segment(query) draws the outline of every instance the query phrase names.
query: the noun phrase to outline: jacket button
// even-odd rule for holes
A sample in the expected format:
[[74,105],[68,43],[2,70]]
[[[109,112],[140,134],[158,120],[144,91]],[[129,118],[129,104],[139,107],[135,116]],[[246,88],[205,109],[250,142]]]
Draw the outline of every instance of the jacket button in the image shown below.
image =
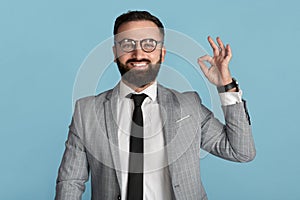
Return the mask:
[[117,199],[120,200],[121,200],[121,196],[119,194]]

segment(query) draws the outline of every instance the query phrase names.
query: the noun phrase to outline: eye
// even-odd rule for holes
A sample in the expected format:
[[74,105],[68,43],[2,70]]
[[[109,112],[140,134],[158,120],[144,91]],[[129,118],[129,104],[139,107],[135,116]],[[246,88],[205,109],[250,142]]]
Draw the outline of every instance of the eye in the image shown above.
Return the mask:
[[121,48],[125,49],[129,49],[132,48],[133,44],[132,46],[132,43],[123,43],[122,45],[121,43]]
[[158,43],[153,39],[146,39],[142,41],[143,48],[148,50],[152,50],[156,47],[156,43]]
[[120,46],[122,49],[122,50],[126,51],[130,51],[134,49],[135,47],[135,42],[133,40],[127,39],[125,39],[120,42]]

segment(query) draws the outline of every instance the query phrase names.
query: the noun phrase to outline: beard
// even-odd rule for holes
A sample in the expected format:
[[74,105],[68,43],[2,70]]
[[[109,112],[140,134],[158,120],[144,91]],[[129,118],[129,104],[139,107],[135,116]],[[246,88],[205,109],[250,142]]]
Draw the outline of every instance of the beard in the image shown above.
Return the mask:
[[[123,80],[139,88],[140,88],[154,81],[156,78],[158,74],[160,68],[162,56],[161,54],[158,62],[154,63],[150,63],[150,60],[146,59],[136,60],[138,59],[131,59],[127,60],[125,64],[121,63],[119,59],[117,57],[116,61],[119,70]],[[131,62],[145,62],[149,63],[147,68],[145,70],[141,70],[133,68],[130,69],[127,65]]]

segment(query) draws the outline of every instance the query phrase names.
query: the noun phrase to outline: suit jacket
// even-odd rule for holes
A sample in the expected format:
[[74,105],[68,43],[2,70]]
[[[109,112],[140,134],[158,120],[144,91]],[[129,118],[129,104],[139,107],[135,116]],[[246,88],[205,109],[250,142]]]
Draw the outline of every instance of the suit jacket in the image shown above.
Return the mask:
[[[158,100],[161,110],[162,119],[165,123],[163,128],[166,152],[167,152],[167,164],[170,176],[173,198],[177,200],[203,200],[207,199],[206,194],[201,182],[200,173],[200,148],[225,159],[240,162],[244,162],[251,161],[255,156],[255,149],[251,131],[250,121],[245,102],[227,106],[222,106],[225,118],[226,125],[223,124],[214,117],[213,113],[203,106],[197,93],[193,92],[180,93],[162,86],[158,84]],[[119,90],[118,84],[114,89],[107,91],[96,96],[88,97],[78,100],[76,104],[66,143],[66,147],[59,170],[56,188],[56,200],[80,200],[85,188],[85,183],[91,174],[92,194],[92,200],[104,200],[121,199],[121,183],[120,156],[118,146],[118,126],[116,122],[117,109],[116,107]]]

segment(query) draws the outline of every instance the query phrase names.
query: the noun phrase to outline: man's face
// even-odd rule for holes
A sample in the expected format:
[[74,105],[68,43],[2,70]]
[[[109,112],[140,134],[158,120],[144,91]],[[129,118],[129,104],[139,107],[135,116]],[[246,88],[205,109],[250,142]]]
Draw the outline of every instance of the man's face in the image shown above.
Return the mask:
[[[163,46],[162,42],[163,38],[158,27],[157,28],[156,24],[150,21],[131,21],[133,22],[128,22],[121,25],[118,30],[118,34],[114,36],[116,42],[113,48],[115,58],[115,62],[117,63],[118,67],[124,81],[137,87],[142,87],[154,81],[156,78],[159,71],[160,65],[164,60],[166,50]],[[151,39],[158,41],[156,48],[151,52],[145,52],[140,45],[140,40]],[[135,47],[132,51],[128,52],[121,48],[120,41],[123,41],[127,39],[135,41]],[[142,46],[146,49],[149,45],[146,44]],[[127,47],[126,43],[123,47]]]

